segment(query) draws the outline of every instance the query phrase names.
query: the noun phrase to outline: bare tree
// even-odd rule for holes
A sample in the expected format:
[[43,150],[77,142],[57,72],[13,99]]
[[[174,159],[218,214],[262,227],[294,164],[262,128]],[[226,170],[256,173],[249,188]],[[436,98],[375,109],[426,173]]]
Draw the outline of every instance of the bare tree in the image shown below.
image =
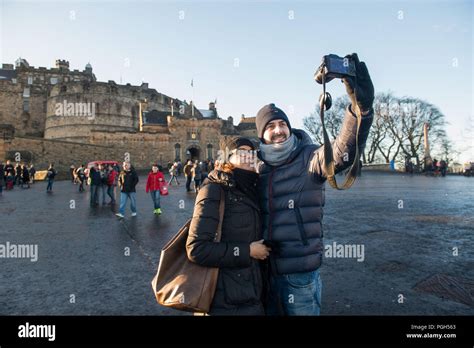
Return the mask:
[[392,157],[394,160],[400,151],[407,157],[415,158],[418,169],[420,166],[420,160],[423,156],[423,125],[427,122],[430,126],[430,143],[435,143],[447,137],[443,126],[445,125],[444,116],[437,107],[425,101],[415,98],[406,97],[398,99],[396,103],[390,106],[387,121],[387,125],[392,137],[397,141],[397,150]]
[[396,141],[392,138],[388,128],[386,119],[389,117],[389,105],[394,102],[395,99],[391,92],[386,93],[381,93],[376,95],[374,102],[374,119],[366,144],[366,150],[364,153],[364,163],[374,163],[378,158],[377,154],[380,154],[387,164],[390,160],[390,155],[392,150],[395,145]]

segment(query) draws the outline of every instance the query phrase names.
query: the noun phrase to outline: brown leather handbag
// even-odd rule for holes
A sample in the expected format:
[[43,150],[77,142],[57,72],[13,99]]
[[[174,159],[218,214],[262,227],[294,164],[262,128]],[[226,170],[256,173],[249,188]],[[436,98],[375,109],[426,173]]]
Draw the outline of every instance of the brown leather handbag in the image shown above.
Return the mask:
[[[188,258],[186,250],[186,242],[188,237],[191,220],[190,218],[179,231],[163,248],[161,254],[157,273],[152,282],[152,286],[157,302],[161,305],[179,310],[194,312],[209,312],[216,288],[219,268],[205,267],[192,262]],[[220,219],[216,233],[215,242],[220,242],[222,233],[222,227],[225,205],[225,199],[224,190],[221,188],[221,198],[219,208],[219,213]]]

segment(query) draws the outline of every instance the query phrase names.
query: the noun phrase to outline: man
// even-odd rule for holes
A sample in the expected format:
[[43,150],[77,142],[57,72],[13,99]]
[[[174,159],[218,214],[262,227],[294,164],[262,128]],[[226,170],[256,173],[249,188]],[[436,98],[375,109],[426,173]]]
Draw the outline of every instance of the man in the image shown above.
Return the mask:
[[35,177],[36,169],[35,169],[33,164],[31,164],[30,167],[29,171],[30,175],[30,180],[33,185],[35,182]]
[[91,207],[98,206],[99,204],[99,188],[101,185],[101,177],[100,172],[97,168],[95,164],[90,168],[89,172],[90,188],[90,205]]
[[192,176],[192,171],[193,165],[191,160],[189,159],[188,159],[186,164],[184,167],[184,173],[186,180],[186,191],[189,192],[191,191],[190,184],[191,186]]
[[119,185],[121,189],[121,198],[119,212],[115,215],[123,219],[128,199],[130,198],[131,204],[132,217],[137,216],[136,207],[136,186],[139,181],[138,175],[129,162],[123,162],[123,169],[119,177]]
[[103,164],[99,164],[98,166],[98,170],[100,177],[100,183],[98,187],[98,195],[99,197],[98,202],[101,196],[102,199],[102,205],[106,205],[106,195],[108,180],[107,174],[105,168]]
[[[324,165],[324,146],[319,147],[313,144],[308,135],[302,130],[292,129],[288,118],[284,112],[272,103],[263,107],[258,113],[256,119],[257,132],[261,142],[259,156],[262,161],[259,170],[260,174],[259,191],[263,216],[263,237],[272,249],[269,260],[269,288],[267,308],[267,315],[319,315],[321,302],[321,282],[319,271],[323,254],[322,209],[324,205],[324,183],[327,176]],[[340,172],[352,164],[354,160],[357,122],[355,112],[360,112],[362,119],[358,140],[361,154],[364,147],[373,119],[374,88],[364,62],[359,62],[357,54],[350,55],[356,64],[357,82],[351,79],[343,79],[352,104],[347,107],[340,134],[332,144],[334,160],[336,164],[336,172]]]
[[50,164],[48,168],[47,175],[47,182],[48,182],[46,190],[48,193],[52,193],[52,190],[54,182],[55,176],[57,175],[57,171],[54,169],[54,165],[52,164]]

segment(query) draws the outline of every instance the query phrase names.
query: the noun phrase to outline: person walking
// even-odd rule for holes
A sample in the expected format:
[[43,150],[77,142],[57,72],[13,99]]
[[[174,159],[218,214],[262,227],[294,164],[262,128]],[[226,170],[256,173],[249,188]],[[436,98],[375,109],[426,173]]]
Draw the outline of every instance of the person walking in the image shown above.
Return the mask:
[[119,212],[115,215],[120,218],[124,218],[126,206],[128,199],[130,199],[131,205],[131,216],[133,217],[137,216],[136,205],[136,185],[138,184],[139,180],[138,176],[135,170],[131,165],[130,162],[123,162],[123,169],[119,176],[119,180],[118,180],[121,191],[120,204]]
[[54,168],[54,164],[50,164],[47,171],[47,182],[48,182],[46,190],[49,193],[53,192],[52,191],[55,178],[56,174],[57,176],[57,172]]
[[85,170],[85,166],[83,163],[76,171],[77,179],[78,177],[79,187],[79,192],[83,192],[84,190],[84,182],[86,179]]
[[[233,140],[225,146],[234,150],[225,163],[219,168],[210,172],[196,198],[193,215],[186,244],[187,255],[190,261],[205,267],[215,267],[219,268],[216,290],[210,308],[208,315],[214,316],[225,315],[265,315],[262,301],[263,289],[263,279],[260,267],[260,262],[268,257],[271,249],[263,244],[261,225],[261,217],[258,201],[257,185],[258,175],[255,171],[255,167],[239,160],[240,152],[254,151],[254,144],[247,138],[238,138]],[[222,233],[220,242],[214,242],[220,218],[219,209],[222,192],[225,200],[224,218],[222,222]]]
[[107,193],[111,200],[108,204],[110,205],[114,205],[116,204],[115,195],[115,188],[117,185],[118,177],[118,173],[111,164],[108,166],[107,177]]
[[178,172],[177,174],[178,166],[176,162],[171,166],[171,167],[169,171],[170,177],[168,184],[171,186],[171,185],[173,178],[178,186],[180,185],[180,184],[177,178]]
[[160,194],[160,186],[165,180],[163,173],[160,172],[157,164],[152,165],[152,169],[148,175],[146,186],[146,193],[150,193],[153,202],[154,208],[154,214],[160,215],[162,213],[161,209]]
[[195,193],[198,193],[199,191],[200,186],[202,178],[202,173],[201,168],[197,160],[196,160],[194,164],[192,169],[192,173],[194,184],[194,189]]
[[192,178],[192,171],[193,165],[191,160],[189,159],[183,169],[186,181],[186,191],[189,192],[191,191],[190,184],[191,186]]

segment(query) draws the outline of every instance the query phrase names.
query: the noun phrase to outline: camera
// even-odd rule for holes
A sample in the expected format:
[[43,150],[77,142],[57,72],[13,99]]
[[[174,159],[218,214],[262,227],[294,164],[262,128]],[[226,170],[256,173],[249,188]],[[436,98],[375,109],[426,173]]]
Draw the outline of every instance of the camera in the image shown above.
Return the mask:
[[334,54],[324,55],[321,64],[318,68],[314,76],[315,80],[320,84],[324,83],[323,82],[323,75],[325,75],[325,82],[328,82],[335,78],[341,78],[349,76],[356,77],[356,71],[355,62],[351,59],[346,57],[344,58],[338,56]]

